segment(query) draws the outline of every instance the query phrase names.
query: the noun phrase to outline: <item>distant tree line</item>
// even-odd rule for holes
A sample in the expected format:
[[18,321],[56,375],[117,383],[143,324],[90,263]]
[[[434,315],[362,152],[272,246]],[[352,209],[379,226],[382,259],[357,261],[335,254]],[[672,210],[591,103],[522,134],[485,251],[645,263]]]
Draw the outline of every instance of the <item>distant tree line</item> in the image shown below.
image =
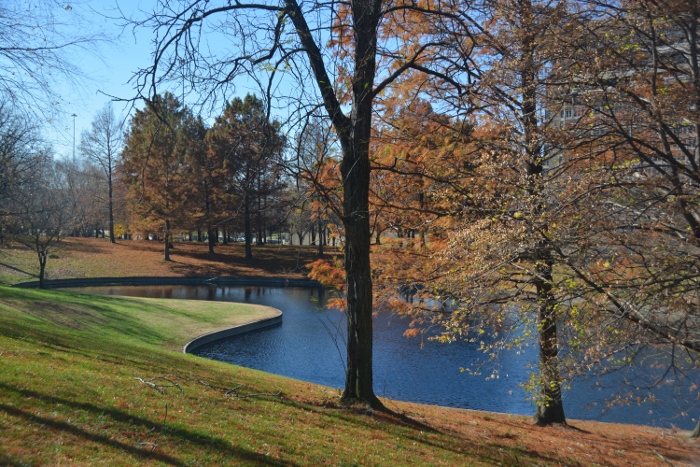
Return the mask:
[[246,259],[254,256],[252,245],[305,240],[315,245],[322,257],[324,244],[337,241],[337,232],[308,188],[293,177],[294,172],[286,162],[287,140],[280,123],[267,117],[262,101],[253,95],[232,100],[210,128],[169,92],[146,102],[143,109],[137,109],[125,127],[109,104],[95,116],[90,129],[82,133],[77,158],[57,159],[38,129],[31,126],[28,118],[5,107],[0,109],[0,195],[3,199],[2,230],[3,240],[22,243],[36,251],[40,266],[40,279],[43,283],[46,259],[63,237],[108,237],[113,244],[120,238],[141,238],[162,240],[167,261],[175,239],[206,242],[212,255],[218,242],[244,241]]

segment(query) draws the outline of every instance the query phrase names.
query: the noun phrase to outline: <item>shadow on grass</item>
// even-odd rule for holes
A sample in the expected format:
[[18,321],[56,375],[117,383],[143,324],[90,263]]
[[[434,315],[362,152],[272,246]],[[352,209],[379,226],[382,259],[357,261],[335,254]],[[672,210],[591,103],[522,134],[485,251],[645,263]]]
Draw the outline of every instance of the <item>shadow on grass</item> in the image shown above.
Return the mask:
[[[348,424],[360,425],[367,430],[385,431],[384,426],[389,425],[403,431],[401,435],[404,439],[412,441],[416,444],[423,445],[432,450],[442,450],[462,455],[469,456],[470,462],[474,462],[477,458],[489,465],[559,465],[563,460],[570,461],[572,459],[561,459],[525,449],[521,447],[508,447],[498,443],[488,443],[465,437],[455,433],[445,433],[428,424],[419,421],[404,414],[385,408],[381,410],[369,410],[365,407],[355,406],[349,407],[341,404],[300,402],[282,397],[279,401],[287,405],[322,416],[334,418]],[[581,465],[575,463],[571,465]]]
[[173,457],[163,453],[153,452],[123,443],[102,435],[88,432],[68,423],[36,415],[30,413],[12,406],[0,404],[0,411],[4,412],[8,415],[18,418],[23,419],[28,422],[38,424],[43,427],[72,434],[86,440],[119,449],[129,454],[143,459],[148,458],[152,458],[171,465],[178,466],[185,466],[186,464]]
[[4,267],[28,276],[38,278],[39,276],[35,274],[28,272],[12,266],[5,263],[0,262],[0,266]]
[[[149,449],[143,449],[120,442],[105,436],[86,431],[72,424],[32,414],[19,408],[5,404],[0,404],[0,410],[11,416],[44,426],[59,431],[70,433],[89,441],[113,447],[143,459],[152,458],[174,466],[183,466],[188,464],[168,454],[155,452],[151,453]],[[132,426],[137,425],[150,429],[160,426],[160,422],[155,422],[147,418],[139,417],[124,411],[112,408],[74,401],[49,395],[26,389],[22,389],[0,382],[0,388],[6,397],[12,392],[24,398],[33,398],[38,399],[45,403],[57,404],[75,409],[81,410],[94,414],[95,418],[107,416],[118,422]],[[296,466],[293,463],[272,458],[238,447],[233,446],[224,439],[213,437],[202,433],[166,425],[165,432],[181,441],[203,448],[211,448],[222,454],[226,454],[242,461],[260,465],[281,466]]]
[[258,270],[257,274],[301,274],[305,276],[307,271],[305,266],[316,259],[316,250],[308,247],[269,245],[253,245],[253,259],[245,259],[243,244],[236,243],[227,245],[217,244],[215,253],[211,254],[201,245],[186,245],[182,248],[173,250],[173,254],[195,261],[197,266],[184,263],[171,265],[171,270],[179,274],[187,276],[196,275],[238,275],[245,271]]
[[429,425],[414,419],[402,413],[394,411],[385,406],[377,410],[369,411],[359,408],[351,406],[346,409],[359,415],[368,415],[378,421],[385,423],[409,428],[422,431],[442,434],[439,430]]

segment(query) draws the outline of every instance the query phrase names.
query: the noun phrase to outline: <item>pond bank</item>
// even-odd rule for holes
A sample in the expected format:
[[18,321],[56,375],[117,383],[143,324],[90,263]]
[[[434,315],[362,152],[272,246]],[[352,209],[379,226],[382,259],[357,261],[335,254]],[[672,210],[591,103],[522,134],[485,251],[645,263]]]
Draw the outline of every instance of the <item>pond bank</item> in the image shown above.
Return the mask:
[[271,310],[276,310],[278,314],[272,317],[259,319],[255,321],[220,330],[213,331],[199,336],[187,343],[183,348],[183,353],[190,353],[203,346],[221,339],[228,338],[248,332],[282,324],[282,311],[269,307],[265,307],[258,305],[246,305],[252,307],[268,308]]

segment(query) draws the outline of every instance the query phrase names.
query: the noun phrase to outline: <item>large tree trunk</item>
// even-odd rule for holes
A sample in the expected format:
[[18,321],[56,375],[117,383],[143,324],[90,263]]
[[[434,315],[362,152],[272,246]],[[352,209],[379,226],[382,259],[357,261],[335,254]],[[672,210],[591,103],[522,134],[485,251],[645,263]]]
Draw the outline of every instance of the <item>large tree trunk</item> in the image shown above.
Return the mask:
[[[536,424],[566,423],[561,392],[561,382],[559,370],[556,309],[552,292],[552,273],[553,261],[551,249],[543,241],[534,245],[535,276],[532,280],[536,289],[537,301],[539,305],[538,322],[540,353],[540,388],[539,401],[535,416]],[[519,64],[520,83],[522,91],[521,119],[524,130],[525,155],[527,164],[528,190],[535,204],[533,211],[537,215],[530,221],[539,223],[538,216],[546,210],[546,206],[538,199],[541,194],[541,185],[544,168],[542,164],[542,136],[539,126],[537,106],[538,78],[538,66],[536,62],[537,28],[534,18],[534,10],[531,0],[522,0],[519,4],[520,21],[522,25],[521,48],[521,60]],[[535,226],[536,229],[547,228],[546,226]]]
[[382,0],[356,0],[352,5],[353,34],[355,42],[354,71],[352,81],[352,112],[349,117],[344,114],[325,69],[321,52],[313,39],[312,33],[296,0],[284,0],[307,55],[328,114],[334,126],[342,148],[342,160],[340,166],[343,185],[343,222],[346,236],[344,262],[346,275],[347,313],[347,370],[343,401],[365,403],[377,408],[383,407],[373,392],[372,357],[372,281],[370,271],[369,189],[370,174],[369,149],[376,69],[377,29],[382,10]]
[[169,220],[165,220],[164,239],[163,237],[164,245],[164,261],[170,261],[170,244],[169,240],[170,234],[170,224]]
[[540,395],[535,417],[536,424],[543,426],[555,423],[566,423],[561,390],[561,382],[559,370],[557,326],[556,317],[556,307],[551,293],[552,287],[552,263],[551,256],[545,245],[539,245],[536,256],[537,264],[536,268],[537,276],[535,283],[539,304],[539,319],[540,369]]
[[208,235],[206,236],[208,236],[207,241],[208,239],[208,250],[209,254],[214,254],[215,252],[216,237],[218,234],[218,229],[217,229],[213,227],[209,227],[207,231]]
[[370,178],[369,146],[371,134],[372,103],[373,97],[371,92],[375,71],[377,15],[370,14],[374,8],[379,8],[379,4],[369,0],[360,0],[353,10],[357,54],[355,58],[355,73],[353,79],[353,106],[351,118],[351,127],[339,130],[344,155],[340,167],[343,184],[343,221],[346,236],[344,262],[346,278],[347,314],[347,365],[346,384],[342,399],[349,402],[358,401],[376,407],[383,407],[373,391],[373,306],[370,252],[369,188]]
[[349,402],[359,401],[375,406],[381,406],[373,391],[373,373],[372,362],[373,358],[372,289],[370,262],[370,238],[368,202],[369,162],[366,149],[357,144],[360,153],[353,164],[348,164],[344,158],[342,169],[345,189],[344,202],[346,217],[344,221],[346,238],[344,262],[347,279],[346,287],[347,301],[347,369],[345,389],[342,398]]
[[245,259],[253,259],[251,244],[252,237],[251,226],[250,197],[247,191],[244,196],[244,224],[245,246]]
[[352,84],[353,101],[350,128],[340,128],[343,157],[340,167],[344,187],[343,202],[345,233],[346,237],[345,266],[347,281],[348,319],[348,357],[346,385],[343,400],[358,400],[377,408],[384,407],[373,392],[373,328],[372,317],[373,305],[370,257],[370,240],[369,197],[370,171],[369,150],[371,134],[373,103],[373,90],[376,71],[377,29],[382,7],[381,0],[357,0],[353,5],[353,17],[356,46],[354,61],[355,66]]
[[37,251],[39,262],[40,267],[39,274],[39,287],[42,288],[44,287],[45,271],[48,256],[45,250]]

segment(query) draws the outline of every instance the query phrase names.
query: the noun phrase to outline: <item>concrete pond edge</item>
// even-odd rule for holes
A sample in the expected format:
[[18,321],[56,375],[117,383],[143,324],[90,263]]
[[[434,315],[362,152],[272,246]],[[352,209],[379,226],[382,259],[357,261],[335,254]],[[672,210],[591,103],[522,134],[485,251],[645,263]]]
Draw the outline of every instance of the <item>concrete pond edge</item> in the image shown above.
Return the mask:
[[275,326],[281,324],[283,314],[280,310],[276,310],[279,314],[273,317],[235,326],[225,329],[208,333],[195,338],[183,346],[183,353],[188,354],[205,345],[215,341],[257,330]]

